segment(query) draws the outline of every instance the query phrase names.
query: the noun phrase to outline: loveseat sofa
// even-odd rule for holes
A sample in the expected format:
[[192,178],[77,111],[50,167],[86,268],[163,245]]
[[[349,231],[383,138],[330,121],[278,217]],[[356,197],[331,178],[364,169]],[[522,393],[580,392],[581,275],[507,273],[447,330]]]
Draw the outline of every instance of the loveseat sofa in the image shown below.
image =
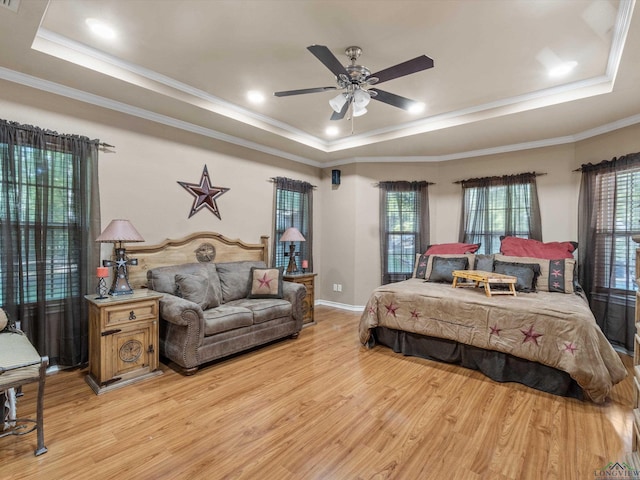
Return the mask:
[[304,285],[282,281],[282,269],[267,268],[263,261],[235,261],[220,263],[191,263],[153,268],[147,271],[147,284],[149,288],[164,294],[160,301],[160,354],[168,359],[186,375],[194,374],[202,364],[289,336],[296,338],[303,325],[302,305],[306,294]]

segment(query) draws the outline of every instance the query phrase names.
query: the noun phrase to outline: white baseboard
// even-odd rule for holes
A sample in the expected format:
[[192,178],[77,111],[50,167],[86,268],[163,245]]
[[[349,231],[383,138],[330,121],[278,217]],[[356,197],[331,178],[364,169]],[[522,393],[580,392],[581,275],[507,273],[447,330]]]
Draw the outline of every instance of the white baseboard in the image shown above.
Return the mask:
[[363,312],[365,307],[366,306],[359,306],[340,303],[324,300],[316,300],[314,305],[319,305],[331,307],[356,312]]

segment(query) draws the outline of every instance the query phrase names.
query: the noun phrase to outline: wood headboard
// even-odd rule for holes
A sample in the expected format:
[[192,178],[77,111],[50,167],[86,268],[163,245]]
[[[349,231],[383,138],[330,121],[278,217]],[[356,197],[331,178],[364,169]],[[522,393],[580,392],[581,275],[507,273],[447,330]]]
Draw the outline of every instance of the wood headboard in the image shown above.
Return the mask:
[[220,234],[211,232],[197,232],[181,239],[168,239],[157,245],[136,246],[129,244],[126,249],[127,257],[138,260],[138,266],[132,266],[128,269],[129,281],[133,289],[147,286],[147,270],[157,267],[198,262],[225,262],[245,260],[263,261],[269,266],[268,245],[269,236],[261,236],[260,243],[252,244],[244,242],[238,239],[230,239]]

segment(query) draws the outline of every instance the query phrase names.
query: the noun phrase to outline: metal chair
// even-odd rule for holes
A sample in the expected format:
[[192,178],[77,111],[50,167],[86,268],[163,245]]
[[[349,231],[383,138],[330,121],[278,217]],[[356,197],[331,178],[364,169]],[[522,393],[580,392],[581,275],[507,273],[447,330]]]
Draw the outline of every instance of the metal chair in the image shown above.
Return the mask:
[[[46,370],[49,363],[48,356],[41,357],[25,335],[12,324],[4,321],[6,317],[5,312],[0,308],[0,327],[3,322],[7,324],[0,331],[0,410],[3,414],[0,420],[0,438],[12,435],[23,435],[37,430],[37,446],[34,453],[37,456],[47,452],[44,442],[43,425],[43,402]],[[22,385],[38,382],[36,416],[35,420],[28,418],[16,418],[15,408],[5,408],[5,402],[15,402],[15,396],[21,396]]]

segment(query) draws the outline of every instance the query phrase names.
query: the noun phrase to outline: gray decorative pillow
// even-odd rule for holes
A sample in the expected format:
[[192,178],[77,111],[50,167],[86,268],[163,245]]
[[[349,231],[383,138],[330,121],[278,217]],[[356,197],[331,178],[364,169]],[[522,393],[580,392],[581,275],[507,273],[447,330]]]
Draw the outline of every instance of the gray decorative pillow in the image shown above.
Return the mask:
[[491,272],[493,271],[494,255],[492,254],[476,254],[475,260],[475,264],[474,269],[480,271]]
[[446,282],[450,283],[453,282],[453,277],[452,272],[455,270],[466,270],[469,263],[468,257],[449,257],[449,258],[434,256],[432,266],[431,272],[427,281],[432,282]]
[[252,267],[250,273],[248,298],[283,298],[283,267],[273,268],[264,268]]
[[175,274],[176,294],[181,297],[197,304],[204,310],[216,307],[220,305],[220,300],[211,286],[208,278],[199,274],[183,274]]
[[535,292],[536,290],[536,280],[540,273],[540,266],[537,264],[513,263],[509,262],[504,262],[496,260],[494,263],[494,272],[502,274],[516,277],[517,281],[515,287],[517,291],[528,293]]

